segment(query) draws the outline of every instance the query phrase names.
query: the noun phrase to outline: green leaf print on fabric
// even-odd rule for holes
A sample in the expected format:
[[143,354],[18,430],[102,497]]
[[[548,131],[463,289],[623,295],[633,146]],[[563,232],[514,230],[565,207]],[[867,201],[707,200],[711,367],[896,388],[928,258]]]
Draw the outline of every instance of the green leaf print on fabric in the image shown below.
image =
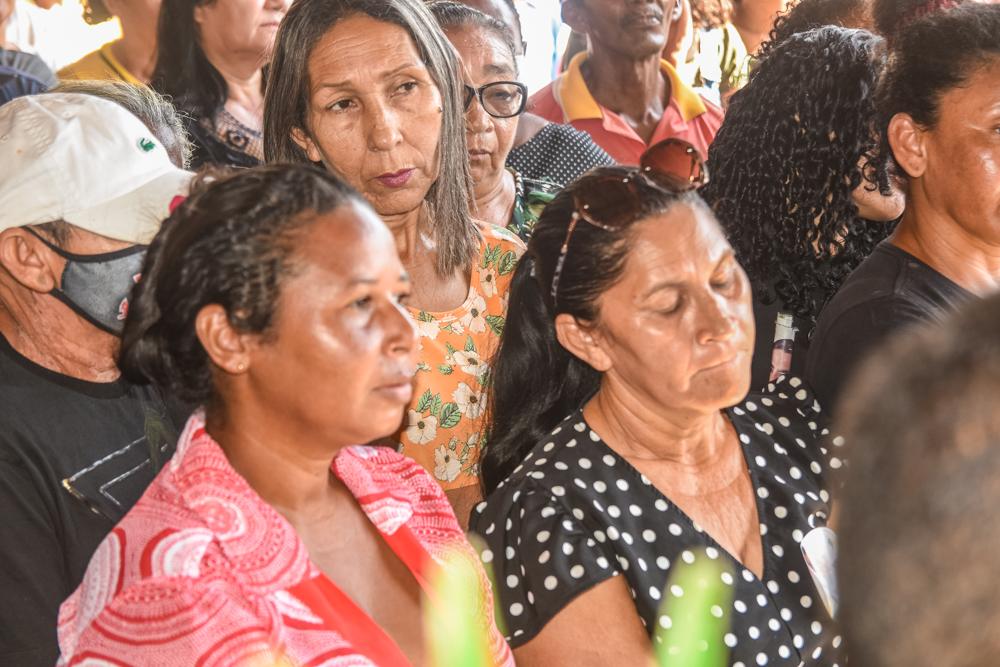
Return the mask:
[[439,422],[441,427],[446,428],[453,428],[461,421],[461,412],[457,404],[453,402],[448,402],[442,409]]
[[516,266],[518,259],[517,254],[513,251],[507,251],[500,260],[498,266],[498,271],[500,275],[507,275],[513,272]]
[[415,410],[420,413],[425,413],[432,403],[434,396],[429,388],[420,396]]
[[502,335],[505,323],[505,317],[494,315],[488,315],[485,319],[493,332],[497,335]]
[[430,411],[432,415],[440,418],[441,411],[443,402],[439,394],[435,394],[431,403]]

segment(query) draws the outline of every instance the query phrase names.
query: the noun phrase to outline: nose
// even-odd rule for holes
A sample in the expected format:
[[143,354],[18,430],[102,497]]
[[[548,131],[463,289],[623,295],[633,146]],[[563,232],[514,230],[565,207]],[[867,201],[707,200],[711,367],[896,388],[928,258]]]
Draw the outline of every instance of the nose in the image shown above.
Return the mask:
[[486,133],[492,129],[492,118],[486,112],[477,95],[470,104],[469,109],[465,112],[466,126],[469,132],[476,133]]
[[733,337],[737,329],[737,321],[730,313],[729,305],[726,299],[720,295],[712,294],[707,294],[700,301],[696,319],[696,338],[698,343],[702,345],[727,341]]
[[386,349],[390,356],[397,357],[414,357],[416,350],[417,330],[414,322],[404,306],[398,303],[388,310],[385,326],[386,336]]
[[372,151],[386,152],[391,150],[402,142],[402,136],[399,118],[395,111],[383,102],[378,102],[368,107],[368,143]]

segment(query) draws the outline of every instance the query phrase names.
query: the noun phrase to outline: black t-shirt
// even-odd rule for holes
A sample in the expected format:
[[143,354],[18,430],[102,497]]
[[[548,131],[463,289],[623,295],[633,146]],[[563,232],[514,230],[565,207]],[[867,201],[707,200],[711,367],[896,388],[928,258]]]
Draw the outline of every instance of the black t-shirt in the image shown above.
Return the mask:
[[864,356],[890,334],[909,325],[939,318],[973,297],[971,293],[915,257],[884,240],[875,250],[849,277],[820,315],[811,343],[806,366],[806,379],[823,406],[834,410],[844,382]]
[[589,135],[568,125],[550,123],[545,126],[528,142],[511,150],[506,161],[507,165],[527,179],[542,180],[561,185],[566,185],[591,169],[600,166],[615,165],[614,159],[595,143]]
[[[92,384],[47,370],[20,355],[0,335],[0,509],[0,590],[4,599],[0,609],[0,664],[22,667],[53,666],[58,656],[56,629],[58,607],[78,586],[95,549],[115,524],[134,505],[175,447],[182,410],[166,404],[156,390],[122,381]],[[151,462],[151,451],[156,451],[157,463]]]
[[631,591],[639,617],[651,636],[657,627],[670,628],[674,621],[660,608],[667,596],[683,596],[678,586],[667,586],[674,565],[708,557],[724,565],[722,580],[734,596],[729,607],[712,611],[729,626],[723,640],[731,665],[837,665],[842,640],[804,558],[800,544],[809,531],[824,528],[831,512],[829,475],[844,464],[835,450],[841,440],[825,441],[820,408],[798,378],[783,378],[766,393],[755,393],[726,412],[739,437],[755,491],[764,559],[763,577],[757,577],[732,556],[670,499],[670,489],[659,489],[593,431],[580,410],[571,415],[533,448],[518,468],[472,512],[471,528],[486,545],[480,556],[495,572],[497,604],[504,618],[508,642],[516,648],[533,639],[549,621],[579,595],[613,576],[623,577]]

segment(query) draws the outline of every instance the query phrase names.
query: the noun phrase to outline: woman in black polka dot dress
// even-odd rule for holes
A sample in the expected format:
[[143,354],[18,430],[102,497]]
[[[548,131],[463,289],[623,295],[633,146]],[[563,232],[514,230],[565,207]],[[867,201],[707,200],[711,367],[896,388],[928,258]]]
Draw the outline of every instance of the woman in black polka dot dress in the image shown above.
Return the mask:
[[811,530],[823,533],[830,513],[829,471],[843,465],[824,437],[820,409],[798,379],[782,379],[766,393],[747,396],[754,327],[747,281],[710,212],[694,193],[677,193],[671,183],[615,167],[588,175],[548,205],[515,276],[508,320],[495,368],[490,435],[482,463],[487,496],[472,515],[471,527],[486,542],[481,558],[492,566],[508,636],[519,664],[636,664],[651,657],[650,636],[674,622],[660,607],[685,591],[668,580],[675,565],[709,558],[722,566],[721,580],[733,596],[727,608],[713,607],[710,612],[728,623],[724,639],[732,665],[834,665],[841,661],[841,640],[800,545]]

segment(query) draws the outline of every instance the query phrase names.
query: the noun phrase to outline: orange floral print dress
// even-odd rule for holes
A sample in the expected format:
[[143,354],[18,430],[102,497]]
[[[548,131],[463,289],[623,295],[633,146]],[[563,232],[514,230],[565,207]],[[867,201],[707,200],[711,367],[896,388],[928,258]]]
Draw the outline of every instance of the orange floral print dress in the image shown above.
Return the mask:
[[478,463],[482,438],[485,392],[489,379],[488,361],[496,350],[505,321],[510,283],[515,266],[525,247],[515,234],[497,226],[480,224],[482,237],[479,256],[473,266],[468,297],[458,309],[448,312],[428,312],[411,308],[410,312],[418,327],[420,352],[413,403],[408,407],[401,431],[397,436],[400,452],[418,462],[436,478],[446,491],[478,484]]

